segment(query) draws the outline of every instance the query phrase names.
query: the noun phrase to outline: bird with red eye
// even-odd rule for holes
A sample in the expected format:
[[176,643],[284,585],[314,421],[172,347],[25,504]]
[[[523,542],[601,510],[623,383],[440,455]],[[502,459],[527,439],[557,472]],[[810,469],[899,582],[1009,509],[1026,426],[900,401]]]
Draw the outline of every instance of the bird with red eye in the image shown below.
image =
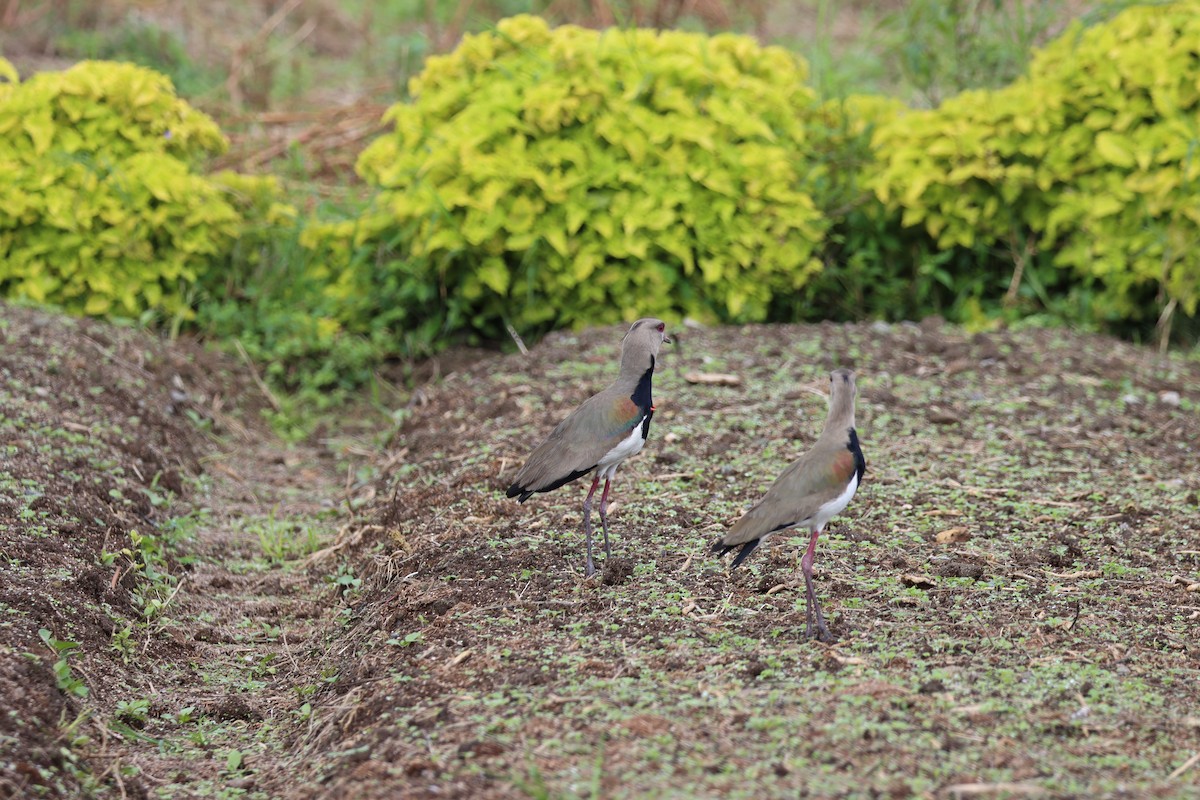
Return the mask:
[[592,501],[601,479],[605,480],[599,506],[606,558],[611,556],[607,518],[611,483],[620,464],[643,449],[655,408],[652,397],[652,380],[660,346],[671,341],[665,332],[665,323],[652,317],[635,321],[623,338],[619,374],[613,383],[584,402],[556,426],[545,440],[534,449],[516,475],[506,494],[523,503],[535,493],[552,491],[585,475],[593,474],[593,480],[583,505],[583,525],[586,542],[585,576],[591,577],[596,571],[593,555]]

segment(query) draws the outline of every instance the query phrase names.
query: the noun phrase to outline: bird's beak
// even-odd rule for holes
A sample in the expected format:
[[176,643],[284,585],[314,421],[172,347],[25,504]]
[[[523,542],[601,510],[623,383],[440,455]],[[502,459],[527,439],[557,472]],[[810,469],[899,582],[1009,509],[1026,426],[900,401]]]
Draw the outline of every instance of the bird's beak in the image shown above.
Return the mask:
[[671,338],[669,337],[668,337],[664,332],[662,341],[667,344],[671,344],[672,342]]

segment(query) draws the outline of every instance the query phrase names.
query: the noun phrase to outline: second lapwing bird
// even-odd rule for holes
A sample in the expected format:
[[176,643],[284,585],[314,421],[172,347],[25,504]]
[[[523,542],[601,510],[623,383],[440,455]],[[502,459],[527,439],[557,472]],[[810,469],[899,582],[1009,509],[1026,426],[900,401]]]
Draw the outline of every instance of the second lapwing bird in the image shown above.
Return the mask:
[[812,571],[816,544],[820,534],[830,519],[846,508],[862,482],[866,466],[855,428],[855,406],[856,386],[854,372],[839,368],[830,374],[829,413],[823,430],[813,447],[784,470],[760,501],[746,512],[712,548],[719,556],[741,547],[731,566],[736,569],[768,536],[793,528],[805,528],[811,533],[808,547],[801,561],[807,596],[807,636],[813,636],[814,620],[818,636],[823,643],[832,641],[813,588]]
[[619,465],[627,458],[639,452],[645,443],[655,408],[652,397],[652,380],[658,353],[662,344],[670,342],[661,319],[646,318],[635,321],[623,339],[619,374],[612,384],[584,402],[554,428],[546,439],[533,450],[507,490],[507,497],[516,497],[522,504],[535,493],[551,491],[588,474],[595,474],[583,506],[583,523],[587,550],[584,574],[589,577],[596,571],[593,557],[591,513],[593,497],[602,477],[605,483],[599,506],[606,557],[611,555],[608,533],[607,510],[611,482]]

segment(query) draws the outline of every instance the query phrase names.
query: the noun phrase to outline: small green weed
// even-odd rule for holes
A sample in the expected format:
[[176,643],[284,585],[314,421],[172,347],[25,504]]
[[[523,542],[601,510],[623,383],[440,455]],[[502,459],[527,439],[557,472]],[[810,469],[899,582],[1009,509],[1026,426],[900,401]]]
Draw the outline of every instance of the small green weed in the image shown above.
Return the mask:
[[407,634],[399,639],[395,637],[388,639],[386,643],[393,646],[406,647],[421,642],[423,638],[423,633],[418,631]]
[[131,546],[123,548],[119,551],[102,553],[101,562],[107,566],[123,558],[127,569],[135,575],[135,585],[131,592],[131,598],[146,622],[154,621],[162,614],[178,587],[178,579],[169,572],[166,538],[154,534],[144,534],[132,529],[129,533]]
[[353,567],[345,563],[338,565],[337,572],[325,576],[325,581],[335,588],[340,596],[349,601],[361,586],[362,580],[355,576]]
[[70,657],[80,646],[78,642],[54,638],[49,629],[41,628],[39,632],[39,636],[43,642],[57,657],[52,669],[55,675],[57,688],[72,695],[79,697],[86,697],[89,693],[88,687],[78,678],[73,675],[70,663]]
[[133,624],[127,624],[119,628],[115,627],[111,636],[110,647],[114,651],[121,657],[123,663],[129,664],[136,650],[136,644],[133,639],[134,629]]
[[145,698],[126,701],[118,701],[116,709],[116,717],[128,724],[136,726],[144,725],[148,721],[150,704]]
[[186,706],[177,711],[174,716],[175,721],[179,724],[187,724],[197,720],[197,715],[195,707],[191,706]]
[[253,520],[244,523],[244,529],[256,534],[264,557],[273,563],[280,563],[308,555],[320,548],[319,530],[312,521],[296,518],[284,520],[277,517],[278,505],[275,505],[265,518]]

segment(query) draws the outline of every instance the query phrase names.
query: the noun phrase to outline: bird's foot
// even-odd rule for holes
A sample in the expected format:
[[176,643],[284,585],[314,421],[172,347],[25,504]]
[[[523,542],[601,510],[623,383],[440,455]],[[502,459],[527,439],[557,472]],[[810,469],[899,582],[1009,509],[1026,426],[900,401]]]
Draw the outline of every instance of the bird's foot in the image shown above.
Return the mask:
[[811,598],[806,608],[806,638],[814,638],[814,626],[817,640],[828,645],[836,642],[836,638],[829,631],[819,606]]
[[[817,626],[817,640],[825,644],[832,644],[837,641],[822,621]],[[809,633],[809,637],[812,638],[812,633],[810,629]]]
[[606,510],[602,504],[600,516],[602,525],[604,549],[606,558],[611,558],[611,551],[609,539]]
[[812,638],[814,630],[814,620],[818,640],[829,645],[836,640],[827,628],[813,584],[811,572],[811,561],[802,562],[802,572],[804,577],[806,592],[806,618],[807,622],[806,633],[807,638]]

